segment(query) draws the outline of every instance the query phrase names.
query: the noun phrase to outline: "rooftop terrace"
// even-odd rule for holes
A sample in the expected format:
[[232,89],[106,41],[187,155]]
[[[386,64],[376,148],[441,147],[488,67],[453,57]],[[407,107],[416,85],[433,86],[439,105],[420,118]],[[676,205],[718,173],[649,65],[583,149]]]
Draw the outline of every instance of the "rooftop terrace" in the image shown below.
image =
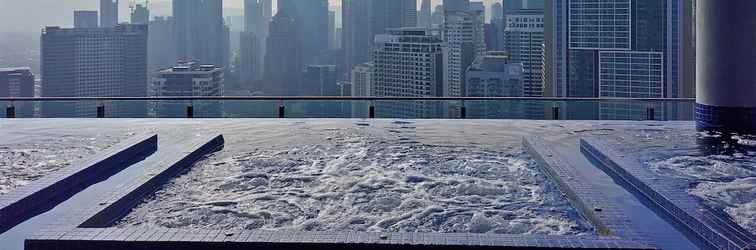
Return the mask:
[[[161,249],[168,246],[235,249],[254,247],[265,249],[328,249],[334,247],[378,249],[470,249],[539,247],[576,248],[652,248],[673,249],[753,247],[756,194],[753,136],[699,133],[691,121],[576,121],[404,119],[1,119],[0,124],[3,151],[24,151],[5,154],[0,167],[5,179],[24,180],[5,187],[0,199],[0,219],[3,223],[0,244],[8,249],[89,249],[99,247],[123,247],[131,249]],[[44,168],[33,178],[17,168]],[[49,162],[50,157],[65,163],[59,165]]]

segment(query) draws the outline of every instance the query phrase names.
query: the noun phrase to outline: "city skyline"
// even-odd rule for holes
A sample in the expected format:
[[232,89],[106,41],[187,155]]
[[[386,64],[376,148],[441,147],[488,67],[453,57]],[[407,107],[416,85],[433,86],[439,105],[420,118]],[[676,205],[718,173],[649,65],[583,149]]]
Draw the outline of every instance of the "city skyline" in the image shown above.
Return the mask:
[[[73,11],[78,10],[90,10],[99,11],[99,0],[26,0],[22,1],[14,0],[0,0],[0,32],[26,32],[35,33],[47,26],[73,27]],[[170,16],[172,12],[171,9],[171,0],[150,0],[150,14],[151,18],[155,16]],[[224,0],[224,16],[239,16],[243,15],[243,4],[244,0]],[[119,22],[128,22],[130,17],[129,1],[125,0],[121,0],[118,7],[119,13],[118,17]],[[484,2],[487,8],[495,2],[500,2],[503,0],[479,0]],[[340,6],[341,0],[329,0],[329,4],[332,8],[335,6]],[[432,7],[441,4],[442,0],[432,0]],[[420,9],[422,0],[417,0],[417,8]],[[29,10],[37,8],[35,12],[23,11],[17,10]],[[26,22],[15,22],[23,18]],[[145,0],[137,0],[136,3],[141,3]],[[274,8],[277,6],[274,0]],[[38,8],[41,6],[45,6],[45,8]]]

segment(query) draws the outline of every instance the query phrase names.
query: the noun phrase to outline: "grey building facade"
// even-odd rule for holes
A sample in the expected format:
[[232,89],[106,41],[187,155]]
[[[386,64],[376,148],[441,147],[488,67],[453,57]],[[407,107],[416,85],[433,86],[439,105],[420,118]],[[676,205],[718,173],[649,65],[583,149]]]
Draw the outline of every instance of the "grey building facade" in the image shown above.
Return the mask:
[[[103,28],[67,29],[56,27],[46,27],[42,33],[41,42],[41,53],[42,73],[41,96],[46,97],[142,97],[147,95],[147,47],[148,25],[118,25],[111,28]],[[76,107],[76,112],[71,113],[64,110],[62,114],[67,114],[71,116],[84,116],[94,111],[94,107],[82,107]],[[130,110],[127,108],[115,110],[124,114],[131,112],[140,112],[140,110]]]

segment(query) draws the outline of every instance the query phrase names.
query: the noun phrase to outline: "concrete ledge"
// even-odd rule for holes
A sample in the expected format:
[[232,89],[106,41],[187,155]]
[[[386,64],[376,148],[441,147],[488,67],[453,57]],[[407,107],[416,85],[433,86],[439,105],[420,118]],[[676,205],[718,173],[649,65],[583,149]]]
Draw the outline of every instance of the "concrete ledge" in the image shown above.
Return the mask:
[[264,250],[293,249],[313,249],[317,250],[344,249],[410,249],[414,250],[441,249],[564,249],[570,248],[591,249],[647,249],[649,248],[632,240],[618,239],[602,239],[568,236],[528,236],[506,235],[415,233],[327,232],[275,231],[254,230],[250,231],[186,230],[164,229],[85,229],[80,228],[69,231],[53,232],[38,235],[26,241],[26,250],[47,249],[51,246],[65,250],[92,249],[222,249],[260,249]]
[[32,217],[46,211],[64,201],[85,188],[120,171],[136,162],[140,161],[157,150],[158,136],[153,134],[134,137],[120,143],[100,154],[86,161],[77,163],[49,174],[40,179],[0,197],[0,233],[4,232]]
[[694,241],[706,248],[721,249],[756,249],[756,238],[747,231],[731,220],[727,215],[709,208],[687,193],[688,183],[654,174],[643,165],[639,160],[626,157],[613,148],[604,140],[593,138],[581,139],[581,151],[589,158],[596,162],[600,168],[609,174],[617,178],[626,189],[640,198],[649,201],[655,211],[668,219],[687,232],[689,236],[695,237]]
[[619,237],[623,239],[630,239],[646,245],[649,247],[654,247],[650,240],[644,235],[639,232],[636,227],[631,224],[629,218],[625,215],[623,211],[614,206],[611,201],[607,200],[598,188],[592,186],[590,180],[586,180],[577,172],[576,167],[571,164],[545,141],[538,137],[525,137],[523,140],[524,147],[539,164],[539,166],[551,179],[555,181],[560,190],[565,194],[570,202],[578,211],[582,215],[592,223],[596,228],[600,235]]
[[107,199],[100,201],[99,205],[104,207],[78,226],[81,227],[106,227],[119,220],[126,215],[147,196],[181,172],[187,170],[196,162],[206,155],[215,151],[222,149],[224,145],[224,137],[221,135],[215,135],[210,137],[204,138],[189,146],[185,152],[174,152],[174,157],[169,157],[158,166],[149,170],[141,177],[136,179],[124,186],[117,188]]

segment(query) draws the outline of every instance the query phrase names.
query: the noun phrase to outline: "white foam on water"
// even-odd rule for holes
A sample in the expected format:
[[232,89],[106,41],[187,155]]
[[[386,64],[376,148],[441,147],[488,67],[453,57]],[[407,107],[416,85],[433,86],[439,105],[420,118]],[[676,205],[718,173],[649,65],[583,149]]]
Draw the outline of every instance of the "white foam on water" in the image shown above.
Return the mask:
[[533,160],[519,149],[508,152],[487,151],[473,146],[437,146],[418,143],[402,143],[401,133],[395,137],[387,135],[375,136],[357,129],[345,129],[309,143],[294,145],[284,151],[260,148],[228,153],[221,152],[195,166],[188,174],[176,178],[135,209],[116,226],[137,226],[210,229],[283,229],[313,231],[430,232],[463,232],[509,234],[547,234],[562,235],[593,234],[590,225],[582,219],[561,194],[538,169]]
[[711,206],[723,209],[727,213],[739,224],[752,233],[756,234],[756,177],[749,177],[747,178],[737,179],[731,182],[705,182],[701,183],[691,190],[691,193],[708,201]]
[[121,139],[117,137],[108,136],[88,137],[64,136],[52,136],[42,141],[26,142],[14,144],[0,144],[0,195],[5,194],[19,187],[24,186],[48,174],[70,165],[73,162],[82,158],[90,156],[117,143]]
[[688,191],[693,195],[701,198],[709,206],[726,212],[733,220],[752,233],[756,235],[756,163],[752,157],[748,157],[742,154],[736,153],[732,156],[720,155],[698,156],[679,156],[664,160],[648,162],[650,169],[660,174],[691,181],[694,186]]

